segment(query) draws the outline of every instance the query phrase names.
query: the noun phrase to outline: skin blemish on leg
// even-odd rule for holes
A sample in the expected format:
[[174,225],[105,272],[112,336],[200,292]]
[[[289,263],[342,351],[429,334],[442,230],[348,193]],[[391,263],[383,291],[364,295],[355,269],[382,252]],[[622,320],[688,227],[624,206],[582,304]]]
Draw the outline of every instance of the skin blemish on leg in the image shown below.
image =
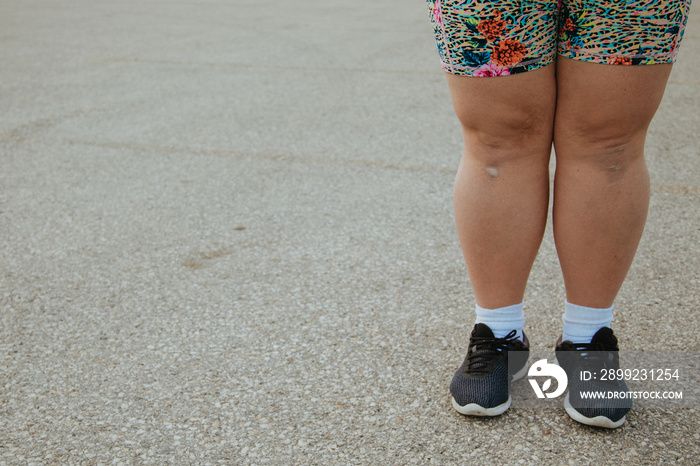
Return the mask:
[[488,167],[487,166],[486,171],[490,176],[494,178],[498,176],[498,169],[494,167]]

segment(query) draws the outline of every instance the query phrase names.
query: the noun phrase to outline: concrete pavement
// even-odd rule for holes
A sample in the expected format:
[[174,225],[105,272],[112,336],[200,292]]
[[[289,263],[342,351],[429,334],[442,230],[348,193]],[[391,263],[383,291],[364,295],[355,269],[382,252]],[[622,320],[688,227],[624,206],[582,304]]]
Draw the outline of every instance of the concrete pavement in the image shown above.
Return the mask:
[[[452,184],[462,140],[438,61],[424,2],[398,2],[165,0],[147,1],[26,0],[0,3],[0,464],[463,464],[694,463],[700,455],[699,409],[634,410],[620,430],[602,431],[577,424],[560,410],[513,409],[494,420],[467,419],[451,410],[447,386],[464,353],[472,321],[473,296],[467,282],[451,214]],[[615,329],[626,349],[700,350],[698,321],[686,318],[700,309],[700,16],[692,13],[680,55],[646,146],[653,185],[649,222],[635,263],[617,301]],[[564,289],[549,228],[526,293],[528,335],[535,349],[550,349],[559,333]]]

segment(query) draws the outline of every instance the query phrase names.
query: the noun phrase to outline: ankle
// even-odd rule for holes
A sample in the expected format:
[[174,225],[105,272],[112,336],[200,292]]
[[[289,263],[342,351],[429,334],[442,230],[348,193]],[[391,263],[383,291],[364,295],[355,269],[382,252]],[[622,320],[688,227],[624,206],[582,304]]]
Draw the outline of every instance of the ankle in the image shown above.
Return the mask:
[[503,338],[513,330],[517,330],[517,338],[523,341],[523,333],[522,329],[525,323],[524,316],[524,308],[523,303],[495,309],[485,309],[476,304],[476,319],[475,323],[482,323],[488,326],[494,334],[495,338]]
[[589,343],[597,331],[604,327],[610,327],[612,322],[614,305],[608,308],[592,308],[573,304],[566,301],[565,306],[565,311],[562,317],[563,323],[563,330],[562,341],[570,341],[573,343]]

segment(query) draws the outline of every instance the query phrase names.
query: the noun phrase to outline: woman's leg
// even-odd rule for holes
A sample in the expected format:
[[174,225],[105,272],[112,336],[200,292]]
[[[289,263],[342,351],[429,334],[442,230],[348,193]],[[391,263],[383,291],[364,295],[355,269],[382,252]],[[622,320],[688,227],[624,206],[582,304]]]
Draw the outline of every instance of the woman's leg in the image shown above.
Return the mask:
[[477,323],[472,330],[467,357],[454,375],[450,385],[453,408],[465,415],[494,416],[503,413],[511,404],[509,388],[511,378],[516,379],[524,375],[527,369],[528,342],[520,332],[523,323],[522,302],[527,279],[541,242],[546,222],[549,192],[549,164],[556,93],[554,75],[555,67],[551,65],[524,73],[497,77],[462,77],[447,75],[455,110],[463,128],[464,151],[455,183],[454,206],[458,233],[477,303]]
[[555,65],[550,65],[530,72],[508,76],[483,78],[457,76],[448,74],[447,78],[455,111],[462,125],[464,140],[464,151],[456,179],[454,195],[455,218],[460,241],[477,304],[483,308],[494,309],[521,303],[530,271],[540,245],[546,223],[549,191],[548,163],[551,151],[552,131],[556,98]]
[[[553,220],[555,241],[563,273],[568,303],[565,307],[563,337],[556,349],[557,359],[569,376],[568,392],[564,405],[567,413],[578,422],[601,427],[614,428],[623,424],[633,402],[627,398],[628,389],[623,380],[613,384],[600,385],[595,382],[583,382],[577,371],[588,357],[595,359],[589,352],[589,342],[599,351],[618,351],[617,339],[609,327],[612,320],[612,305],[630,267],[643,231],[649,202],[649,176],[644,158],[644,145],[647,129],[661,100],[671,65],[611,65],[577,61],[560,57],[557,64],[558,97],[554,131],[554,143],[557,163],[554,186]],[[584,399],[583,392],[615,392],[615,398],[603,400]],[[615,370],[619,368],[614,357],[606,368]]]
[[611,307],[630,267],[644,228],[650,196],[649,177],[644,158],[644,145],[647,129],[660,103],[671,68],[671,64],[638,66],[608,65],[577,61],[560,57],[557,63],[557,100],[554,139],[556,158],[553,213],[554,236],[565,283],[567,302],[596,309]]

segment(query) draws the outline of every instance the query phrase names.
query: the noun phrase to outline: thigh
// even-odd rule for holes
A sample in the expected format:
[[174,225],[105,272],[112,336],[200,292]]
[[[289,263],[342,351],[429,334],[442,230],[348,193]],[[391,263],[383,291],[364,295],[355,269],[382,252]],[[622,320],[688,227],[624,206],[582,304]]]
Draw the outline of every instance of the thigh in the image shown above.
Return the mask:
[[455,111],[461,123],[464,135],[466,152],[473,148],[472,155],[484,158],[487,163],[498,163],[504,160],[534,155],[548,158],[551,150],[553,121],[556,102],[555,66],[551,65],[524,73],[515,75],[485,78],[466,77],[447,73],[447,79]]
[[632,66],[599,64],[559,57],[557,64],[557,99],[554,129],[554,142],[558,161],[563,155],[584,153],[589,146],[607,147],[614,149],[632,143],[643,146],[646,131],[661,101],[672,64]]
[[548,65],[553,61],[556,53],[557,15],[557,0],[427,0],[428,6],[443,69],[457,75],[484,77],[522,73]]

